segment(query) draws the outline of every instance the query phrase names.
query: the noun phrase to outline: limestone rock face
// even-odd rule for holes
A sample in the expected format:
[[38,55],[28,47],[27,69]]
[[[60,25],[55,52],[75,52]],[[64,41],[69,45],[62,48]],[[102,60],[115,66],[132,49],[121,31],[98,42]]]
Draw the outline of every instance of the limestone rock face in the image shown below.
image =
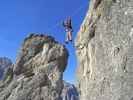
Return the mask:
[[0,57],[0,79],[3,79],[4,74],[8,68],[12,66],[12,61],[8,58],[4,57]]
[[13,67],[12,69],[13,73],[13,77],[11,81],[3,81],[0,86],[0,100],[59,100],[62,98],[60,97],[63,87],[63,80],[62,82],[63,73],[66,67],[67,63],[68,56],[68,52],[66,48],[62,45],[55,41],[54,38],[50,37],[51,36],[41,35],[31,34],[30,36],[25,39],[17,58],[16,62]]
[[78,81],[78,85],[80,93],[80,100],[133,100],[133,0],[90,0],[90,4],[89,9],[83,23],[82,23],[80,31],[78,33],[75,44],[77,50],[76,51],[78,58],[78,66],[79,66],[77,71]]

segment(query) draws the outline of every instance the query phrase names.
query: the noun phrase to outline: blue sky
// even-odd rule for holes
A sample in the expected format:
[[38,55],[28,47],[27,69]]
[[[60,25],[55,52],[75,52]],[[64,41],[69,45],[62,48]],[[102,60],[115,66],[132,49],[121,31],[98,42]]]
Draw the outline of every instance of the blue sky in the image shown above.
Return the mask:
[[[89,0],[0,0],[0,47],[1,45],[0,51],[0,55],[1,57],[5,56],[8,57],[14,61],[15,61],[17,54],[18,51],[21,45],[23,40],[28,34],[33,32],[36,33],[46,33],[55,37],[56,40],[63,44],[64,44],[65,34],[65,33],[62,26],[61,25],[61,21],[67,17],[68,16],[72,16],[73,26],[74,29],[73,38],[75,38],[80,26],[88,9],[88,6]],[[75,75],[77,64],[76,56],[75,54],[75,50],[73,46],[69,44],[65,46],[68,48],[70,54],[67,68],[64,74],[64,80],[71,82],[75,82]]]

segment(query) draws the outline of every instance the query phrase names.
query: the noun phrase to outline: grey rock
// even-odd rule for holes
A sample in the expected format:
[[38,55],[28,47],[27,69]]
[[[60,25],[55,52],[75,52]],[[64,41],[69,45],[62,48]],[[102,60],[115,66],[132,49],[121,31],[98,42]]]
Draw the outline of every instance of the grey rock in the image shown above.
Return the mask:
[[79,96],[78,92],[76,88],[73,84],[68,83],[64,81],[64,84],[61,96],[62,99],[60,100],[79,100]]
[[78,86],[80,94],[80,100],[132,100],[133,98],[133,0],[100,0],[102,1],[96,0],[90,0],[90,4],[89,9],[78,33],[75,44],[76,48],[76,51],[78,59],[78,67],[79,65],[77,72],[78,82]]
[[1,81],[4,77],[4,75],[8,69],[9,68],[12,66],[12,62],[9,58],[5,57],[0,57],[0,79]]
[[62,80],[63,76],[63,72],[65,71],[67,63],[68,56],[68,52],[66,48],[62,45],[53,39],[55,38],[46,35],[32,34],[26,38],[23,43],[17,58],[16,62],[12,68],[8,71],[7,72],[11,74],[12,72],[13,74],[11,80],[7,82],[7,81],[0,82],[0,100],[58,100],[61,98],[61,94],[63,87],[63,82]]

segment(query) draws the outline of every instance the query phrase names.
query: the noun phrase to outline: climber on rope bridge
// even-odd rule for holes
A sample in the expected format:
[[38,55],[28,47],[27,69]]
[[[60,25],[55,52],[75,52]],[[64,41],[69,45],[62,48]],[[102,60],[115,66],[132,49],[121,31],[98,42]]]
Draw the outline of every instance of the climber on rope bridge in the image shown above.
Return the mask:
[[72,25],[71,17],[68,17],[67,19],[63,21],[63,27],[65,28],[66,34],[66,38],[65,42],[67,45],[69,41],[72,42],[72,34],[73,30]]

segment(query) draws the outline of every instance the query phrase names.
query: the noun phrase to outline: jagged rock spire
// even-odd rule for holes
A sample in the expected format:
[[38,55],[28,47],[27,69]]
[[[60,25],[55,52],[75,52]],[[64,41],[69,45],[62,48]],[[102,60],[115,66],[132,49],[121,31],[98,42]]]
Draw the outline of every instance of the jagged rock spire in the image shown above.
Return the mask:
[[3,82],[2,86],[0,83],[0,100],[59,100],[61,99],[60,95],[63,88],[63,83],[62,79],[63,77],[63,73],[66,68],[68,57],[68,52],[66,48],[62,45],[55,41],[53,37],[45,35],[33,34],[32,34],[26,38],[23,43],[19,53],[15,65],[14,63],[13,72],[13,77],[11,81],[5,84]]

